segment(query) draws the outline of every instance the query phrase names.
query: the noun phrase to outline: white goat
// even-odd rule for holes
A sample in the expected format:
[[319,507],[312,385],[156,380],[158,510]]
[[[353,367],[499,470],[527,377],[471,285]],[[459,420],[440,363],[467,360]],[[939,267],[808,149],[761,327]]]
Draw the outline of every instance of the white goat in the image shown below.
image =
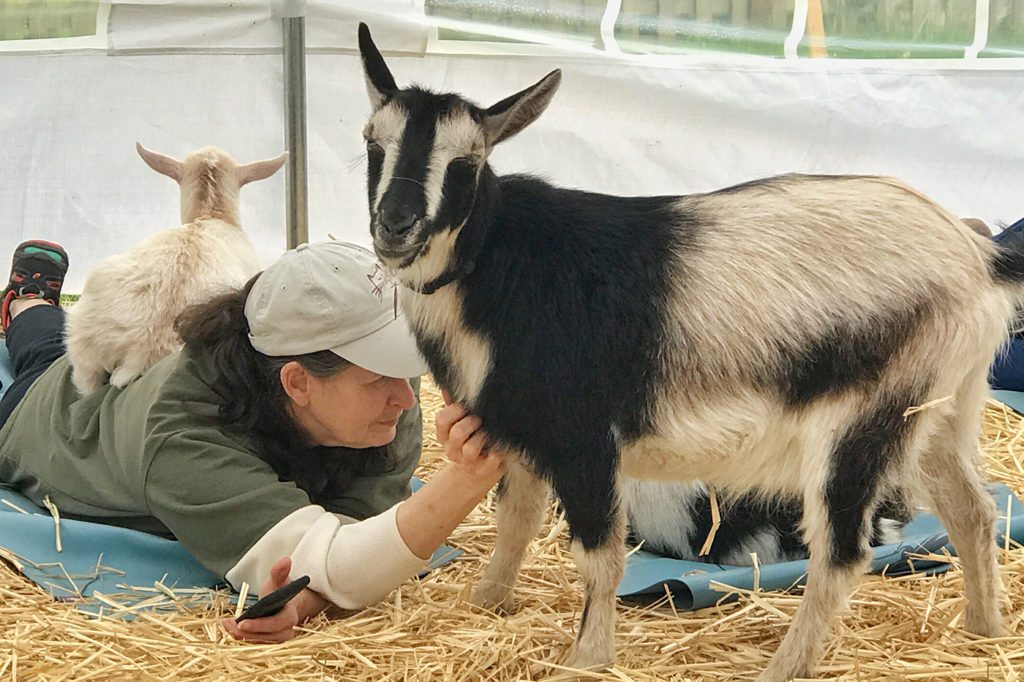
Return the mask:
[[239,166],[229,154],[212,146],[194,151],[182,161],[147,150],[137,143],[137,152],[152,169],[177,181],[181,189],[181,227],[164,230],[149,237],[126,252],[106,258],[87,276],[81,299],[68,310],[66,327],[68,354],[73,367],[73,381],[81,394],[92,392],[108,378],[114,387],[123,387],[181,345],[174,328],[174,320],[186,306],[203,301],[231,287],[240,287],[262,268],[254,248],[240,226],[237,196],[242,185],[272,176],[284,163],[288,154]]

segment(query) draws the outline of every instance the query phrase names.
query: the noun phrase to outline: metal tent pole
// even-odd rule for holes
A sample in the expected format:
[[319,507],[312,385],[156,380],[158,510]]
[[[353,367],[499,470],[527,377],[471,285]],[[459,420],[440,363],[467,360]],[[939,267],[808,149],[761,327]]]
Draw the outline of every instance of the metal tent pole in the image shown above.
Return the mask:
[[308,201],[306,113],[305,42],[304,15],[282,18],[283,35],[285,123],[286,147],[289,154],[286,177],[286,210],[287,248],[291,249],[308,240]]

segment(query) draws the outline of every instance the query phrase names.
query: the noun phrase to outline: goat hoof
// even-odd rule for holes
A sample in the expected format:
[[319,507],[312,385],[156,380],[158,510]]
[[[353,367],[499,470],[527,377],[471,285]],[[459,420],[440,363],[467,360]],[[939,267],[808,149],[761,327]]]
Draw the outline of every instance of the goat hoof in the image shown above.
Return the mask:
[[767,668],[757,677],[755,682],[788,682],[797,677],[803,677],[807,676],[803,670],[781,665],[775,663],[774,658]]
[[968,608],[964,626],[967,631],[976,635],[986,638],[995,638],[1004,636],[1005,632],[1001,617],[998,613],[994,615],[981,612],[976,612]]
[[514,601],[512,588],[487,580],[482,580],[474,590],[471,599],[472,603],[485,609],[501,612],[510,612]]
[[603,671],[610,667],[613,663],[614,653],[600,653],[592,651],[586,651],[580,647],[577,641],[570,648],[565,656],[564,663],[565,666],[579,670],[590,671]]

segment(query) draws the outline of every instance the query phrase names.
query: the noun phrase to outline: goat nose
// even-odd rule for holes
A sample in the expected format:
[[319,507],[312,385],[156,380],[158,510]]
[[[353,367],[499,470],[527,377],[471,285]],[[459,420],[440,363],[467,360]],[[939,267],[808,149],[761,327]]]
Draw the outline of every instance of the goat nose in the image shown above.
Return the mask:
[[409,231],[420,217],[413,211],[405,209],[396,209],[388,207],[383,210],[380,215],[380,224],[384,229],[388,233],[395,236],[400,236]]

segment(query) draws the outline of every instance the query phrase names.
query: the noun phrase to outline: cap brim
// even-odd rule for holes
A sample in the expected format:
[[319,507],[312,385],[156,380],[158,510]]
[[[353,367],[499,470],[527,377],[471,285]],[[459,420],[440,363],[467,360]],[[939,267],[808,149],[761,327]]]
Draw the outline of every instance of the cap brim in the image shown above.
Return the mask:
[[414,378],[427,373],[429,369],[418,349],[413,335],[402,316],[373,332],[355,341],[330,349],[330,350],[341,357],[365,369],[385,376],[397,378]]

